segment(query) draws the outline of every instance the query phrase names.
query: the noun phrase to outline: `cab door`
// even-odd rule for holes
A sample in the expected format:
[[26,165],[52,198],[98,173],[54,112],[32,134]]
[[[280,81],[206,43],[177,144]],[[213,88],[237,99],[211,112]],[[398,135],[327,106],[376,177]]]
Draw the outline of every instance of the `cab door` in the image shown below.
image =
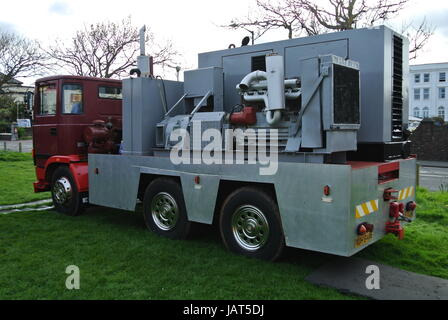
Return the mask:
[[52,156],[58,154],[58,128],[59,118],[57,113],[58,95],[58,80],[53,81],[47,81],[39,83],[36,88],[36,95],[34,103],[33,139],[33,144],[36,161],[36,165],[40,167],[44,166],[47,159]]

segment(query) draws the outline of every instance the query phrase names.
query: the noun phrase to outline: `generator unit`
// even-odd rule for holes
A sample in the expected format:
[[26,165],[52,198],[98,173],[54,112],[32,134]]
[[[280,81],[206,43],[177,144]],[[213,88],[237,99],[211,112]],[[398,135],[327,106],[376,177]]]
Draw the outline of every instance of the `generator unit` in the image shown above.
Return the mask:
[[[123,140],[119,154],[88,154],[89,203],[132,211],[141,199],[146,224],[150,230],[167,237],[182,238],[189,234],[192,223],[219,224],[223,242],[231,251],[253,257],[272,260],[278,257],[284,245],[345,256],[349,256],[391,233],[403,239],[405,223],[415,219],[415,157],[409,155],[409,146],[404,130],[407,124],[408,106],[406,81],[408,66],[408,40],[385,26],[240,47],[199,54],[198,69],[185,71],[183,82],[162,80],[136,70],[137,76],[123,80]],[[71,189],[64,198],[68,201],[80,201]]]

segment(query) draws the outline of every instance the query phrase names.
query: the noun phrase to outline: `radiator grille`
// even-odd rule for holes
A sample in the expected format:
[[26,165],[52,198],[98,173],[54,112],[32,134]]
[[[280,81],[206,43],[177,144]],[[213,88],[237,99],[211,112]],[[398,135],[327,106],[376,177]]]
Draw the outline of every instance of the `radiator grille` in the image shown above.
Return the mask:
[[403,95],[402,91],[403,79],[403,39],[397,36],[393,36],[393,68],[392,91],[392,101],[391,116],[392,122],[391,127],[392,131],[391,133],[392,141],[402,141],[403,137]]
[[266,60],[265,55],[261,56],[256,56],[252,57],[251,66],[251,71],[255,71],[259,70],[262,71],[266,71]]

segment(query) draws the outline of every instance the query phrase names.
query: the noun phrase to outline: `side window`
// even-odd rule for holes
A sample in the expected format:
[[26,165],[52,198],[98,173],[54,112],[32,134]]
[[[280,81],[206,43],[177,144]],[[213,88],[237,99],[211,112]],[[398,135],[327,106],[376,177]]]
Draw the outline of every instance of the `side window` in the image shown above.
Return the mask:
[[122,91],[121,87],[113,87],[103,86],[99,86],[98,89],[98,97],[101,98],[108,99],[112,99],[121,100],[122,98]]
[[52,115],[56,114],[56,88],[54,84],[50,85],[44,85],[39,87],[40,105],[40,110],[39,114],[42,115]]
[[62,114],[79,114],[83,113],[83,103],[82,90],[82,86],[78,84],[64,84],[62,90]]

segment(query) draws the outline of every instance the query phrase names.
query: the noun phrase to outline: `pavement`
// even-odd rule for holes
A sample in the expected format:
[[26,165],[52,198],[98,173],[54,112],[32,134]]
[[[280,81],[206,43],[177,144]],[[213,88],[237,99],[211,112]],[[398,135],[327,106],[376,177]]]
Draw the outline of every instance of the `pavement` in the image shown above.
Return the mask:
[[32,140],[18,140],[16,141],[0,141],[0,150],[19,151],[21,144],[22,150],[22,152],[28,153],[32,152],[33,144]]
[[316,285],[331,287],[346,293],[356,294],[378,300],[448,300],[448,280],[444,279],[415,273],[399,269],[367,260],[356,258],[337,257],[313,272],[305,279]]

